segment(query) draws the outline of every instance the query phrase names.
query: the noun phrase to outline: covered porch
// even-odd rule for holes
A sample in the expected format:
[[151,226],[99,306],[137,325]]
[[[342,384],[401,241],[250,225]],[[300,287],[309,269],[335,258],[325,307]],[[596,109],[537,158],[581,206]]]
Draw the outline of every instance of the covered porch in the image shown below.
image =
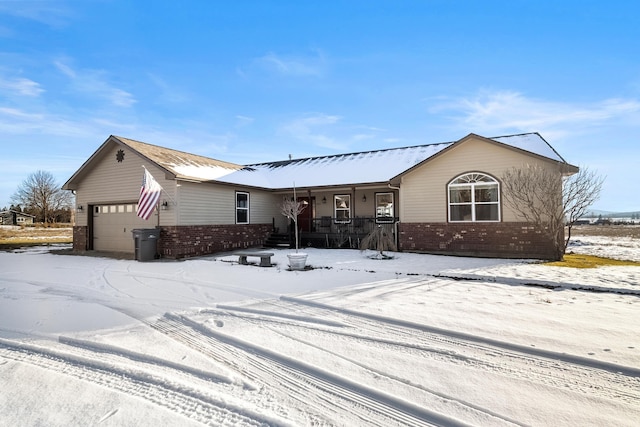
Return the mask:
[[[296,189],[296,200],[306,207],[297,217],[297,223],[301,248],[307,247],[328,248],[358,248],[362,239],[377,227],[385,227],[393,236],[397,236],[396,225],[399,219],[397,209],[398,190],[388,186],[378,186],[320,189]],[[278,235],[281,243],[288,241],[291,246],[295,246],[294,223],[283,216],[280,221],[274,223],[274,234]],[[281,194],[281,197],[293,197],[292,192]]]
[[397,218],[389,222],[380,222],[374,217],[355,217],[349,222],[339,222],[336,218],[326,217],[312,219],[312,224],[311,231],[303,231],[300,233],[301,247],[336,248],[359,248],[361,240],[374,229],[378,227],[383,227],[395,237],[396,233],[395,225]]

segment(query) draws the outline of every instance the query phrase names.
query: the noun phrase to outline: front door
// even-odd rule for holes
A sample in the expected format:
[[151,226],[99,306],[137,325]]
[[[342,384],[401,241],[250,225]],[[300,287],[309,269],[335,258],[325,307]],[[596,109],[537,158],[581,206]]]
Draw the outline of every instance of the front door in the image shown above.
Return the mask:
[[312,232],[314,214],[315,212],[315,197],[297,197],[297,202],[302,203],[306,206],[304,210],[298,215],[297,222],[300,232]]

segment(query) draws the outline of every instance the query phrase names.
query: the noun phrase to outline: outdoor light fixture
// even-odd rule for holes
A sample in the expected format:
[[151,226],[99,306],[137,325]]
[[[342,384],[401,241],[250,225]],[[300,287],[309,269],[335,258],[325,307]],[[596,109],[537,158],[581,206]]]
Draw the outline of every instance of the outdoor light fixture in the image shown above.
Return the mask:
[[362,200],[362,202],[366,202],[367,198],[366,199],[366,195],[363,195]]
[[83,210],[83,206],[82,205],[78,205],[77,207],[77,211],[80,212],[84,211]]
[[161,209],[163,210],[167,210],[168,208],[168,203],[167,201],[163,201],[161,205]]
[[326,204],[327,200],[326,201],[326,197],[323,196],[322,201],[323,204]]

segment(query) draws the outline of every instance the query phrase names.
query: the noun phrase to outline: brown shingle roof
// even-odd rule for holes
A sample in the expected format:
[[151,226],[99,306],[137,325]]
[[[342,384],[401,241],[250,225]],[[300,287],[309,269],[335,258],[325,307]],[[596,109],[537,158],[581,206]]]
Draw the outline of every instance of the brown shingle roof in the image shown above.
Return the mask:
[[198,180],[208,180],[212,179],[209,175],[217,173],[213,172],[223,170],[227,173],[244,168],[243,166],[181,151],[167,148],[134,140],[118,136],[111,136],[115,139],[137,152],[144,157],[160,166],[177,177]]

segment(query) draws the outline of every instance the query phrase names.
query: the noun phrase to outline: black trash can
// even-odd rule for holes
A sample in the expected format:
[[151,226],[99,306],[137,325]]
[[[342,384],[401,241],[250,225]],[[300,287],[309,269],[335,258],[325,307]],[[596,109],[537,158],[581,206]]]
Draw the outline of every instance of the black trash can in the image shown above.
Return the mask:
[[135,259],[138,261],[151,261],[156,258],[157,250],[157,243],[159,235],[159,229],[133,229],[132,232],[135,245]]

